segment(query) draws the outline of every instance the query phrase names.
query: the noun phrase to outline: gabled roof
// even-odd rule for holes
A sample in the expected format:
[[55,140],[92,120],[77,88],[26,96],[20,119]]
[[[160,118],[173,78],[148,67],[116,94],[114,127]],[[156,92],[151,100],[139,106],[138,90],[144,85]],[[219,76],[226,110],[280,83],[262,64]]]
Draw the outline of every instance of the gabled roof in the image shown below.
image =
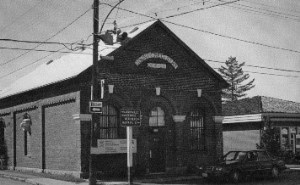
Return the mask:
[[[73,54],[65,55],[60,58],[43,64],[38,67],[33,71],[15,81],[8,87],[0,91],[0,99],[32,90],[73,78],[77,76],[87,69],[92,66],[93,61],[92,56],[92,50],[86,50],[84,51],[80,51]],[[129,43],[133,41],[138,38],[141,33],[151,28],[156,25],[160,26],[165,30],[181,45],[185,48],[188,53],[195,57],[200,62],[218,79],[224,84],[227,84],[225,80],[215,71],[207,64],[193,51],[181,40],[166,26],[162,22],[158,20],[159,21],[150,21],[148,22],[133,28],[132,30],[128,32],[128,37],[132,39],[122,46],[119,44],[115,44],[112,46],[105,45],[103,42],[100,42],[99,47],[99,53],[102,57],[110,54],[115,51],[124,47]]]
[[[0,92],[0,99],[25,92],[59,82],[76,77],[77,76],[88,68],[93,65],[92,50],[83,50],[85,51],[80,51],[73,54],[69,54],[65,55],[60,58],[55,60],[51,60],[41,65],[31,72],[18,79],[9,86],[1,91]],[[109,54],[113,51],[117,49],[122,45],[118,44],[111,46],[106,45],[102,42],[100,42],[99,47],[99,53],[101,56],[105,56]],[[135,32],[129,31],[128,37],[133,38],[140,33],[153,24],[156,21],[151,21],[136,27]]]

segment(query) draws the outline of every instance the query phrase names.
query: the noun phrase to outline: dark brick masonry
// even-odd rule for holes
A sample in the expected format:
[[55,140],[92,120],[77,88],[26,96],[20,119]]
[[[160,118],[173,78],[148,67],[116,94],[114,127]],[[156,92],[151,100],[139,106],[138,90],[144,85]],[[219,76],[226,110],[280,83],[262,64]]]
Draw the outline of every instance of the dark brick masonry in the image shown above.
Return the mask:
[[[105,79],[105,92],[104,105],[112,105],[118,109],[125,107],[133,107],[142,110],[142,126],[133,129],[133,138],[137,139],[137,152],[134,156],[134,167],[136,174],[142,174],[149,173],[150,164],[149,151],[151,143],[151,129],[149,129],[149,117],[151,109],[158,106],[164,110],[166,126],[162,128],[165,156],[165,172],[174,173],[183,173],[190,167],[196,164],[210,163],[222,154],[222,126],[214,122],[213,117],[221,114],[221,88],[227,85],[225,81],[166,27],[160,22],[156,22],[126,44],[110,54],[115,57],[115,61],[101,61],[99,65],[99,79]],[[4,119],[7,126],[5,130],[5,137],[8,148],[8,164],[10,168],[55,173],[66,173],[78,176],[88,174],[88,164],[90,125],[88,106],[90,98],[90,79],[91,69],[89,68],[76,77],[65,81],[16,95],[0,100],[0,116]],[[204,150],[190,150],[190,136],[189,113],[196,108],[200,108],[204,110],[205,145]],[[97,156],[95,163],[97,170],[104,174],[126,174],[126,154],[105,154]],[[26,112],[31,116],[32,124],[32,135],[26,137],[28,154],[24,156],[25,140],[24,133],[20,128],[21,116]],[[163,53],[174,60],[179,67],[175,67],[168,62],[159,58],[149,59],[137,65],[135,61],[144,53]],[[161,69],[149,68],[147,63],[164,64],[167,68]],[[108,94],[107,84],[113,84],[115,88],[113,94]],[[161,89],[161,94],[156,96],[155,89],[158,85]],[[197,89],[202,89],[202,97],[197,97]]]

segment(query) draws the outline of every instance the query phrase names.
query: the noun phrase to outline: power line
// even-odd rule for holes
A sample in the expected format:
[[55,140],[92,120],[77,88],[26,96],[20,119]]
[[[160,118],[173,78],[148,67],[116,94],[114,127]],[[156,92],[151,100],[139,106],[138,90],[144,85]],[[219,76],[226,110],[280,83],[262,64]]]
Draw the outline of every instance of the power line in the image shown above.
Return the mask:
[[177,7],[164,10],[157,11],[153,12],[154,14],[170,11],[177,10],[178,11],[180,9],[191,6],[192,5],[201,4],[199,3],[203,4],[210,1],[211,0],[206,0],[208,1],[195,2],[190,4]]
[[288,17],[290,16],[299,18],[299,16],[291,14],[280,12],[275,11],[262,8],[254,7],[250,6],[237,3],[236,5],[238,5],[244,7],[256,9],[261,10],[272,13],[284,16],[284,17]]
[[[93,8],[91,7],[79,16],[77,17],[70,23],[60,30],[50,37],[44,41],[42,42],[47,42],[49,40],[53,38],[59,34],[74,23],[75,22],[87,13]],[[33,50],[30,50],[22,54],[7,61],[0,65],[4,65],[13,61],[27,54]],[[41,45],[43,44],[41,43],[39,44],[33,48],[31,49],[35,49]]]
[[[222,37],[239,41],[256,45],[258,45],[275,49],[287,51],[296,53],[300,53],[300,51],[286,48],[275,46],[270,45],[253,41],[250,41],[238,38],[233,37],[215,33],[213,32],[200,29],[176,23],[164,20],[162,19],[172,18],[170,17],[185,15],[183,14],[191,13],[195,11],[203,10],[203,8],[199,8],[201,9],[198,9],[173,15],[165,17],[166,18],[161,19],[162,21],[178,26],[188,28],[193,30],[198,31],[205,33],[211,34],[213,35]],[[119,8],[122,10],[137,14],[145,17],[149,17],[153,19],[157,19],[154,17],[139,13],[129,10],[123,8]],[[240,0],[238,0],[236,1],[226,2],[226,4],[236,2]],[[224,3],[222,4],[218,4],[212,7],[223,5],[225,5]],[[108,4],[107,4],[109,6],[113,6]],[[205,7],[208,8],[212,8],[210,7]],[[105,2],[104,4],[106,4]]]
[[247,2],[251,4],[252,2],[252,4],[261,5],[267,7],[269,7],[279,9],[291,11],[295,12],[300,13],[300,11],[294,10],[293,9],[279,8],[275,6],[267,5],[262,3],[254,2],[246,0],[240,0],[246,2]]
[[70,43],[54,42],[38,41],[26,40],[10,39],[0,39],[0,41],[9,42],[13,42],[26,43],[41,44],[56,44],[67,45],[71,45],[76,43]]
[[[265,10],[266,9],[257,8],[245,5],[239,4],[235,4],[241,7],[239,7],[231,5],[226,5],[226,6],[237,9],[245,11],[250,13],[254,12],[255,13],[262,14],[268,16],[279,18],[282,18],[295,21],[298,22],[300,22],[300,21],[299,17],[298,19],[294,17],[287,16],[283,14],[281,14],[278,12],[275,13],[275,11]],[[265,11],[267,12],[263,12],[256,9],[260,9]],[[273,12],[274,13],[269,13],[269,12]],[[245,7],[247,8],[242,8]]]
[[[0,45],[0,49],[13,50],[29,51],[33,51],[44,52],[57,53],[55,52],[61,53],[65,53],[65,54],[67,53],[80,54],[80,53],[73,52],[67,51],[58,52],[57,50],[47,50],[39,49],[23,48],[19,48],[13,47],[15,48],[9,47],[1,47]],[[0,66],[1,66],[5,64],[1,64]]]
[[[14,29],[9,32],[9,34],[4,34],[8,37],[15,37],[11,35],[16,35],[16,33],[27,31],[29,29],[33,28],[33,27],[41,24],[42,23],[41,18],[38,14],[32,14],[38,16],[28,17],[31,19],[22,20],[24,21],[19,21],[18,25],[16,26],[20,27],[18,29]],[[49,1],[43,1],[43,6],[39,7],[42,9],[43,9],[43,14],[49,14],[55,12],[55,11],[48,9],[44,9],[45,7],[49,7],[51,2]],[[30,21],[25,21],[28,20]],[[23,27],[25,28],[22,28]],[[15,32],[16,31],[18,32]]]
[[229,39],[235,40],[251,44],[258,45],[275,49],[287,51],[296,53],[300,53],[300,51],[286,48],[276,46],[268,45],[266,44],[253,41],[250,41],[234,37],[230,36],[228,36],[216,33],[209,31],[204,30],[185,25],[172,22],[164,20],[162,20],[162,21],[181,27],[186,28],[197,31],[204,33],[205,33],[217,36],[222,37]]
[[[241,39],[239,39],[232,37],[226,36],[219,34],[218,34],[211,32],[198,29],[187,26],[174,23],[170,22],[171,21],[167,21],[163,20],[166,22],[180,26],[188,28],[199,31],[212,34],[215,35],[224,37],[241,41],[245,42],[249,42],[253,44],[258,44],[260,45],[269,47],[277,49],[281,49],[285,50],[299,53],[299,51],[292,50],[284,48],[280,48],[263,44],[250,41],[246,41]],[[122,28],[134,26],[148,22],[153,20],[154,19],[155,19],[154,17],[143,14],[129,10],[122,8],[120,8],[121,10],[126,11],[139,15],[150,18],[153,18],[150,20],[148,20],[140,23],[130,24],[132,25],[123,26]],[[280,75],[265,73],[258,73],[261,74],[266,74],[278,76],[283,76],[285,75]],[[11,74],[22,69],[23,69],[23,67],[21,68],[19,69],[10,73]],[[25,66],[24,67],[26,67],[34,63],[36,63],[36,61],[32,63]],[[298,77],[296,76],[285,76],[288,77]],[[178,14],[176,14],[176,16],[181,16]],[[194,10],[192,11],[188,11],[191,12],[196,11]],[[4,76],[8,76],[10,74],[8,74]],[[112,6],[108,4],[107,4],[105,5]],[[184,12],[185,14],[189,12]],[[264,67],[259,66],[262,68]],[[84,15],[86,13],[85,11]],[[167,18],[169,17],[164,17]],[[57,52],[59,51],[58,49]],[[218,6],[220,6],[219,4]],[[173,14],[172,16],[174,16]],[[75,22],[74,20],[73,22]],[[267,68],[266,66],[265,68]],[[254,71],[253,73],[255,73]]]
[[[252,71],[242,70],[245,72],[257,74],[261,74],[266,75],[276,76],[287,77],[300,78],[300,76],[288,75],[282,75],[278,74],[270,73],[256,72]],[[212,68],[215,69],[220,69],[218,68]]]
[[[123,8],[119,7],[119,10],[127,11],[128,12],[138,15],[150,18],[155,19],[157,18],[148,15],[137,12]],[[114,6],[107,3],[100,3],[100,5],[105,5],[110,7],[114,7]]]
[[26,14],[31,12],[31,10],[32,10],[37,7],[37,6],[43,2],[44,1],[39,1],[41,2],[36,3],[34,6],[30,8],[25,12],[12,21],[11,23],[7,25],[2,28],[1,28],[0,32],[1,32],[13,24],[18,20],[26,15]]
[[[264,69],[268,69],[280,71],[289,72],[293,72],[300,73],[300,71],[298,70],[283,69],[279,68],[274,68],[262,66],[255,65],[245,64],[245,66],[253,67],[258,68]],[[209,62],[221,63],[225,63],[226,62],[214,60],[208,59],[202,59]]]
[[[32,65],[40,61],[49,56],[59,52],[63,49],[65,48],[61,48],[61,49],[55,51],[57,52],[51,52],[50,54],[38,59],[39,60],[37,60],[22,67],[7,74],[0,76],[0,80],[1,79],[12,74]],[[146,21],[138,23],[133,24],[126,26],[125,26],[122,28],[134,26],[138,25],[143,24],[146,22],[152,21],[151,20],[147,20],[149,21]],[[87,39],[91,36],[89,35],[86,40],[89,40]]]
[[151,19],[149,20],[137,23],[135,23],[128,25],[122,26],[119,28],[126,28],[135,26],[139,25],[150,22],[154,20],[157,20],[155,19]]
[[188,11],[177,14],[172,15],[164,17],[165,18],[161,18],[164,19],[171,18],[184,15],[195,12],[201,10],[203,10],[213,8],[219,6],[225,5],[227,4],[231,4],[239,1],[241,0],[234,0],[236,1],[224,2],[226,3],[221,3],[207,7],[195,9],[195,10]]
[[[24,66],[22,66],[22,67],[10,72],[10,73],[0,76],[0,80],[1,79],[14,73],[24,69],[24,68],[29,67],[29,66],[34,64],[42,60],[43,59],[47,58],[49,56],[54,54],[55,53],[50,53],[50,54],[43,57],[35,61]],[[57,52],[62,51],[60,50],[64,49],[66,48],[62,48],[58,50],[57,51]]]
[[51,42],[35,41],[24,40],[10,39],[0,39],[0,41],[9,42],[25,43],[32,44],[41,44],[46,45],[44,44],[58,45],[62,45],[68,49],[70,50],[74,50],[73,45],[77,44],[76,45],[84,46],[86,44],[80,43],[69,43],[55,42]]

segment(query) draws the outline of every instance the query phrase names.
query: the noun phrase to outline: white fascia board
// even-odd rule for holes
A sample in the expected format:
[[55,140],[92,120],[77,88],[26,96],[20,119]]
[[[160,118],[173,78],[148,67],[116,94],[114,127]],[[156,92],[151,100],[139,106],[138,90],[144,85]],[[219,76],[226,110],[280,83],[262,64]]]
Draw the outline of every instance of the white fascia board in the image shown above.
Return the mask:
[[224,124],[236,123],[253,122],[261,122],[263,121],[263,117],[262,114],[248,114],[250,115],[245,115],[229,116],[224,116],[224,118],[222,122]]

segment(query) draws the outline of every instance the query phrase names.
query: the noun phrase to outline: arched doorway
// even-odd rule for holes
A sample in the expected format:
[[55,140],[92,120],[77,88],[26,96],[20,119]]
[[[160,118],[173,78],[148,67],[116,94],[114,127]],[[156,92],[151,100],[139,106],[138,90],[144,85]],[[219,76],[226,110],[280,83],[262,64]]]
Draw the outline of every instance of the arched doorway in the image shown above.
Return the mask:
[[157,106],[153,108],[152,108],[149,115],[149,127],[150,131],[149,138],[149,171],[150,173],[154,173],[165,172],[166,164],[166,133],[166,127],[165,112],[161,107]]

